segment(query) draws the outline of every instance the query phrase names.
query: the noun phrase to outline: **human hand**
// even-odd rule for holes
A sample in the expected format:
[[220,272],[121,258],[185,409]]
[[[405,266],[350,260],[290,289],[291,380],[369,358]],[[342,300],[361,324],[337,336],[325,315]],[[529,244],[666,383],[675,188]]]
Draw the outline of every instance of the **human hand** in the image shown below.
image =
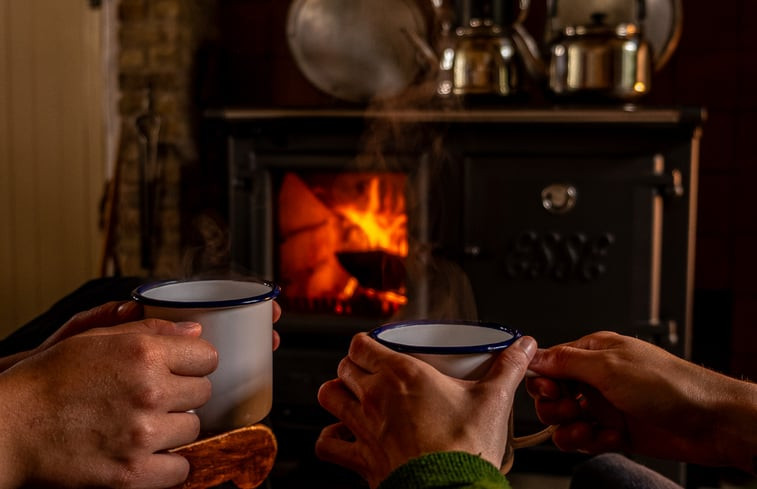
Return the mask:
[[498,467],[502,461],[506,445],[509,413],[512,408],[514,394],[536,349],[536,342],[530,337],[521,338],[498,356],[488,373],[479,381],[461,380],[443,375],[425,362],[385,347],[362,332],[353,338],[348,355],[338,366],[338,378],[322,384],[317,398],[325,409],[340,421],[323,429],[316,443],[316,455],[323,460],[341,465],[358,473],[374,488],[394,470],[411,459],[429,453],[443,451],[462,451],[477,454]]
[[78,487],[106,486],[151,488],[168,487],[181,483],[187,477],[189,465],[183,457],[162,451],[193,441],[199,433],[200,424],[196,415],[187,411],[200,406],[209,399],[211,388],[207,377],[217,366],[217,353],[210,344],[199,338],[201,327],[195,323],[175,323],[154,319],[144,320],[106,328],[96,328],[65,339],[22,361],[0,374],[0,411],[7,414],[0,439],[0,450],[7,465],[0,461],[0,487],[16,487],[27,484]]
[[654,457],[672,459],[707,465],[735,465],[750,468],[755,448],[726,435],[730,421],[726,421],[733,398],[740,401],[733,407],[740,412],[751,405],[751,426],[756,426],[757,392],[743,383],[691,363],[647,342],[610,332],[597,332],[576,341],[537,352],[529,368],[542,376],[526,380],[527,390],[535,400],[537,414],[543,423],[560,425],[552,437],[555,445],[564,450],[575,450],[591,453],[611,451],[629,451]]
[[[101,327],[112,326],[138,320],[143,317],[143,310],[142,305],[135,301],[113,301],[76,314],[36,349],[32,353],[40,351],[66,338],[95,327]],[[274,324],[279,320],[282,314],[281,307],[276,301],[272,301],[273,319]],[[273,330],[273,350],[275,351],[280,345],[279,333]]]
[[64,339],[95,327],[107,327],[138,320],[142,318],[142,306],[133,301],[113,301],[98,306],[89,310],[78,313],[71,318],[37,347],[31,350],[0,358],[0,372],[21,360],[44,350]]
[[42,351],[64,339],[94,328],[114,326],[138,320],[143,318],[143,310],[142,305],[134,301],[111,301],[88,310],[77,313],[44,341],[34,352]]
[[[70,337],[93,328],[113,326],[138,320],[143,318],[143,306],[135,301],[112,301],[76,314],[35,349],[0,358],[0,372],[21,360],[44,350],[66,338]],[[280,305],[273,300],[273,324],[280,319],[282,312]],[[280,346],[280,337],[278,332],[273,330],[272,347],[274,351]]]

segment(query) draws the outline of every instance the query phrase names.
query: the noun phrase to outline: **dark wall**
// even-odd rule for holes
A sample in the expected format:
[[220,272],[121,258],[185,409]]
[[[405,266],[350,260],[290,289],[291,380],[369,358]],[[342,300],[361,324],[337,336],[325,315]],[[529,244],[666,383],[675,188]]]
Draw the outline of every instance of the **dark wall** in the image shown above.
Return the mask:
[[[752,75],[757,76],[757,20],[757,3],[753,0],[723,0],[715,5],[711,2],[684,1],[684,30],[678,49],[668,65],[655,77],[652,93],[644,103],[651,105],[684,105],[705,107],[708,114],[702,137],[697,238],[695,326],[695,355],[700,361],[735,375],[757,378],[757,246],[757,206],[753,201],[753,187],[757,181],[757,156],[752,148],[757,130],[757,89]],[[224,0],[219,2],[220,36],[205,48],[206,61],[221,75],[207,79],[203,97],[205,106],[292,107],[331,107],[347,105],[317,90],[302,76],[289,53],[285,33],[288,2],[277,0]],[[538,22],[541,7],[536,3],[530,23]]]
[[726,0],[713,7],[712,2],[684,2],[684,29],[680,44],[671,63],[658,75],[650,103],[705,106],[709,115],[703,129],[700,158],[700,189],[698,203],[696,278],[697,299],[695,320],[699,334],[698,349],[702,358],[713,356],[707,345],[717,344],[730,325],[730,362],[724,366],[733,374],[757,378],[757,223],[757,208],[751,203],[753,183],[757,177],[757,156],[753,149],[754,135],[757,131],[757,95],[752,76],[757,74],[757,55],[751,50],[756,49],[757,3],[752,0]]
[[205,81],[207,85],[204,91],[207,105],[227,106],[277,107],[331,106],[340,102],[316,89],[303,77],[290,54],[286,38],[286,18],[290,2],[279,0],[221,0],[218,5],[221,26],[218,38],[206,46],[205,60],[212,65],[205,72],[219,75]]

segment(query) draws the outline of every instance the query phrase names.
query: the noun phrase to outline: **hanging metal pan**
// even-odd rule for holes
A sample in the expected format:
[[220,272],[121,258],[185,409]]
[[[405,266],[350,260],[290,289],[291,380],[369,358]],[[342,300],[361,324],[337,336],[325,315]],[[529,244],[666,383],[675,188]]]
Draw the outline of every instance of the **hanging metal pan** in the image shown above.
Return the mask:
[[298,66],[308,80],[321,90],[340,99],[357,102],[396,95],[412,83],[421,69],[416,48],[410,40],[413,35],[425,40],[428,32],[427,20],[414,0],[294,0],[289,9],[287,21],[287,36],[290,49]]

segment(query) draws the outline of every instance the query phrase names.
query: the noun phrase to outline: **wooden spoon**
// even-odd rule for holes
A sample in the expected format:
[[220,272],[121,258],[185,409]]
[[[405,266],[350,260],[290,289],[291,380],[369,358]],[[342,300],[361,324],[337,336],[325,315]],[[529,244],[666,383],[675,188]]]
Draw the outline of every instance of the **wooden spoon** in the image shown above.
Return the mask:
[[251,425],[169,450],[169,452],[181,455],[188,459],[190,466],[189,476],[185,482],[173,489],[202,489],[215,486],[231,480],[239,489],[254,489],[264,481],[272,469],[277,451],[276,439],[272,431],[266,425]]

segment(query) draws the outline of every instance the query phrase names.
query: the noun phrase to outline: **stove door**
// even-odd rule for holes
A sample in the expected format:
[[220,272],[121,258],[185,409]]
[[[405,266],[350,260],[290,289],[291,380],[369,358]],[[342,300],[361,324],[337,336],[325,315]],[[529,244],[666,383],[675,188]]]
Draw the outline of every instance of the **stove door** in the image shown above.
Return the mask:
[[472,282],[480,318],[510,324],[535,337],[543,347],[572,340],[593,331],[607,329],[633,335],[641,325],[659,324],[659,299],[662,215],[662,199],[658,190],[662,160],[654,157],[614,157],[610,158],[589,157],[557,158],[477,157],[468,159],[465,164],[464,241],[463,267]]

